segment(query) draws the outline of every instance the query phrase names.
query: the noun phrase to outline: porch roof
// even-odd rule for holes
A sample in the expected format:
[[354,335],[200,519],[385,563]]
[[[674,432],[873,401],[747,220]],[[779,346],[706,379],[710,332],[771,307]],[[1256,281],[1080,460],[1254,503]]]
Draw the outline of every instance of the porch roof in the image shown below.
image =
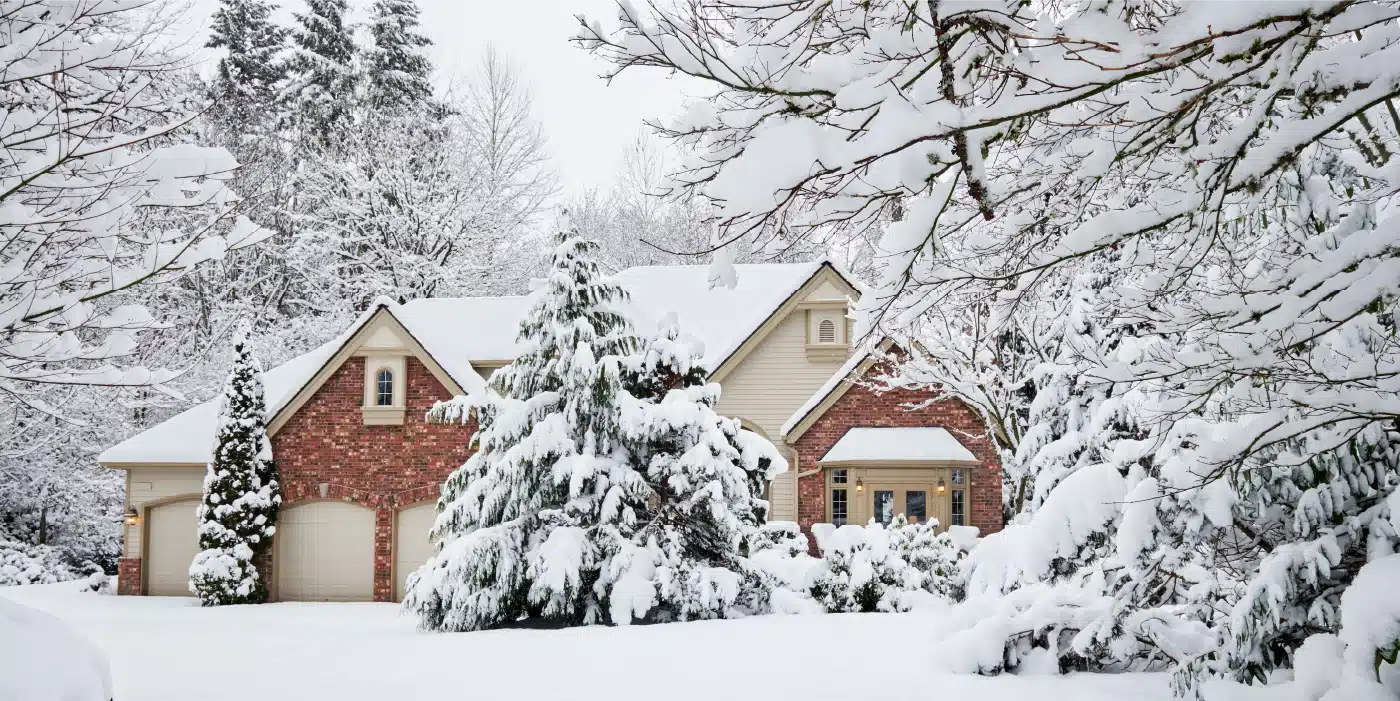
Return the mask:
[[933,463],[976,464],[979,460],[946,429],[939,427],[855,427],[849,429],[818,462],[825,464],[877,463]]

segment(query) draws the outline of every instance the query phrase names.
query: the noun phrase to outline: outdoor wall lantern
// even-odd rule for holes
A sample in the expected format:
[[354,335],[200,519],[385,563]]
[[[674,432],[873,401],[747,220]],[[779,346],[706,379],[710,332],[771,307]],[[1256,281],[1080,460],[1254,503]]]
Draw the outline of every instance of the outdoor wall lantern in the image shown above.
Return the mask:
[[857,479],[856,486],[856,492],[863,492],[863,479]]
[[134,507],[127,510],[124,516],[124,521],[127,526],[137,526],[141,524],[141,517],[137,510]]
[[945,480],[942,478],[940,478],[937,484],[936,488],[938,493],[941,494],[945,493],[947,490],[947,486]]

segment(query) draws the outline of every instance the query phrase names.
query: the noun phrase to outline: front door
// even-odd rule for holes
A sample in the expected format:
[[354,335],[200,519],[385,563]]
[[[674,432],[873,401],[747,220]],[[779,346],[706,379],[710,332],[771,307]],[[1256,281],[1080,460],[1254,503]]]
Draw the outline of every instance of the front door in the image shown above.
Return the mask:
[[927,521],[932,505],[930,498],[931,492],[926,484],[875,483],[868,490],[867,512],[876,522],[887,525],[898,515],[903,515],[910,523]]

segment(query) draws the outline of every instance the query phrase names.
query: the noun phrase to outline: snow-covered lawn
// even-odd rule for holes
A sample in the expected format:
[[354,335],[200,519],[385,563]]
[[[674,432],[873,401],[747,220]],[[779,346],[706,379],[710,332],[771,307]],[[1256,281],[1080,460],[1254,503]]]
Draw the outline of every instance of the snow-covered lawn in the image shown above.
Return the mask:
[[422,634],[390,604],[280,604],[202,609],[192,599],[121,597],[76,592],[71,584],[0,588],[0,596],[49,612],[71,623],[108,652],[117,701],[244,701],[254,697],[264,701],[423,699],[588,699],[666,701],[739,698],[772,701],[786,699],[965,699],[981,701],[1166,701],[1172,697],[1163,675],[1002,676],[994,679],[934,672],[940,616],[927,614],[792,616],[626,628],[596,628],[548,631],[518,630],[460,634]]

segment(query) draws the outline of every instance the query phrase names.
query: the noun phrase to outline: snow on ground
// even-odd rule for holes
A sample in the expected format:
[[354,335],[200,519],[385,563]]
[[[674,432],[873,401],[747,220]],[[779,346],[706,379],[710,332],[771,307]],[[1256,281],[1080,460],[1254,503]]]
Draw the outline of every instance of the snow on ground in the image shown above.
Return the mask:
[[[979,676],[942,674],[929,662],[938,652],[939,614],[860,614],[778,617],[665,625],[544,631],[516,630],[458,634],[422,634],[390,604],[280,604],[202,609],[190,598],[108,596],[79,592],[70,584],[0,588],[0,596],[48,612],[70,623],[108,652],[116,701],[245,701],[252,696],[264,701],[423,699],[605,699],[609,701],[750,698],[773,700],[971,698],[980,701],[1168,701],[1172,697],[1164,675]],[[1265,695],[1229,695],[1228,701],[1266,699]]]

